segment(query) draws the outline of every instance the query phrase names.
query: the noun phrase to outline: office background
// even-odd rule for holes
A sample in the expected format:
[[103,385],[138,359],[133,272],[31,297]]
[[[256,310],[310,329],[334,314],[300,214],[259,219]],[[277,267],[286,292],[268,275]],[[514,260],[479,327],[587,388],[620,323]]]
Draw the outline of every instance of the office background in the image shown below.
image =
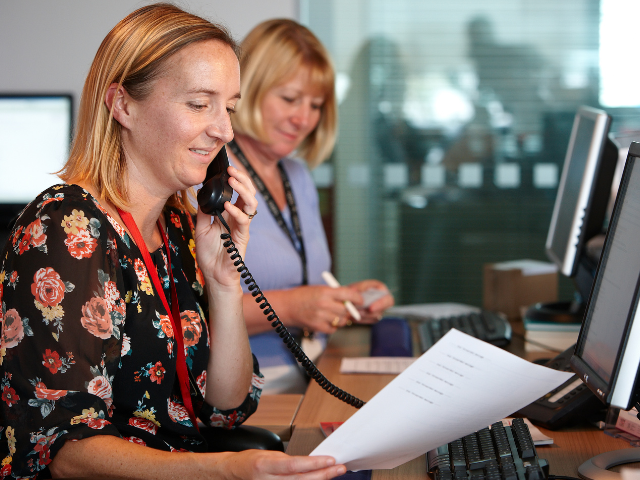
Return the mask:
[[[624,36],[634,28],[624,23],[635,19],[633,2],[614,0],[499,0],[486,1],[364,0],[193,0],[176,2],[189,10],[225,24],[239,40],[258,22],[271,17],[292,17],[309,26],[327,46],[335,61],[340,104],[340,136],[333,157],[313,173],[321,194],[323,214],[334,258],[336,277],[344,283],[374,276],[388,283],[400,302],[455,301],[480,305],[483,263],[524,258],[545,259],[544,244],[575,108],[583,104],[606,109],[614,118],[612,130],[623,147],[640,137],[640,88],[633,86],[633,60],[637,42]],[[4,0],[0,6],[0,92],[72,92],[77,106],[86,72],[102,38],[117,21],[147,1]],[[561,282],[561,296],[572,295],[571,282]]]
[[[340,138],[332,159],[333,175],[317,175],[335,179],[331,192],[336,276],[343,282],[375,276],[390,284],[400,303],[456,301],[478,305],[482,304],[482,265],[487,263],[526,258],[545,260],[544,245],[574,114],[580,104],[603,108],[613,117],[612,129],[623,148],[636,138],[640,124],[639,95],[633,58],[637,46],[631,22],[640,12],[634,2],[614,0],[494,0],[488,1],[360,0],[346,1],[303,2],[300,18],[317,33],[330,50],[337,67],[340,92]],[[563,278],[559,295],[568,300],[574,292],[572,282]]]

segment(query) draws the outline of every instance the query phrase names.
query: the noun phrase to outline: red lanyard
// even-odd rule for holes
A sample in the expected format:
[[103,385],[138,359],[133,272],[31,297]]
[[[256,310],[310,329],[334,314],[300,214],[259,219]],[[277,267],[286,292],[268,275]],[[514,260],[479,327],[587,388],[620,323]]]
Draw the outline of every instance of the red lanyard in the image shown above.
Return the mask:
[[189,415],[194,426],[198,428],[197,422],[192,403],[189,386],[189,378],[184,349],[183,332],[181,325],[177,294],[172,272],[168,240],[159,220],[157,221],[157,225],[161,234],[166,250],[171,293],[172,308],[170,309],[155,266],[152,260],[146,244],[143,239],[131,214],[118,208],[118,212],[127,227],[138,247],[142,255],[149,275],[171,321],[175,339],[177,344],[177,361],[176,366],[180,388],[184,405]]

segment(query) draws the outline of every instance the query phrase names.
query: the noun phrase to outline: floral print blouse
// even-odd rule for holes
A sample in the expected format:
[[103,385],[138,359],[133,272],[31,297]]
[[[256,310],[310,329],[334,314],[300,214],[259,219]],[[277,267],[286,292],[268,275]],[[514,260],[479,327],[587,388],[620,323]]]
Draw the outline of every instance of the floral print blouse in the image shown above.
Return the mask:
[[[150,279],[140,251],[125,231],[88,192],[76,185],[57,185],[45,191],[27,207],[18,220],[0,257],[0,296],[2,328],[0,346],[0,477],[33,477],[48,472],[47,466],[65,441],[100,435],[114,435],[138,444],[169,451],[207,451],[207,444],[191,421],[182,401],[176,371],[176,344],[172,324]],[[206,424],[230,428],[243,422],[257,407],[263,381],[254,357],[254,379],[244,402],[235,409],[222,412],[200,401],[193,382],[204,396],[209,351],[208,308],[203,288],[203,276],[195,261],[193,226],[188,212],[169,207],[165,209],[168,239],[179,305],[186,360],[192,375],[192,401],[198,418]],[[167,299],[171,303],[165,246],[151,253]]]

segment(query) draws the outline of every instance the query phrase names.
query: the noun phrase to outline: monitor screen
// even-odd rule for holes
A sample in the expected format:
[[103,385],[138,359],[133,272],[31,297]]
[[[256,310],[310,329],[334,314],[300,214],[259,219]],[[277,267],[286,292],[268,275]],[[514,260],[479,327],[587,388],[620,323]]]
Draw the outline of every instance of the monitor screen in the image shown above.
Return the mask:
[[608,136],[611,119],[604,111],[582,106],[576,113],[562,172],[546,243],[546,251],[549,258],[554,261],[562,273],[568,277],[574,277],[576,272],[586,241],[602,231],[618,154],[617,148]]
[[630,149],[600,262],[597,271],[582,328],[571,365],[587,385],[604,403],[627,410],[632,405],[636,392],[636,381],[640,359],[640,311],[638,307],[638,290],[640,275],[640,191],[640,165],[637,160],[640,155],[640,144],[634,142]]
[[71,140],[73,107],[71,95],[62,94],[6,95],[0,94],[0,173],[0,204],[19,205],[28,203],[41,191],[61,181],[52,173],[59,170],[67,159]]

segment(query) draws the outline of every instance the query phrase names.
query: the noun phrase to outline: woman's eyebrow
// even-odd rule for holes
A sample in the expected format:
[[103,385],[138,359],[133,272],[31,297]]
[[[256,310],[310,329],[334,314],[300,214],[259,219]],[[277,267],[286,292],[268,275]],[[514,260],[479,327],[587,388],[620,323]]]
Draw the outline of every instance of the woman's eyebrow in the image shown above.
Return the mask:
[[[199,94],[203,93],[211,96],[218,95],[221,93],[216,90],[212,90],[207,88],[196,88],[198,87],[191,89],[186,92],[188,94]],[[230,98],[235,99],[240,99],[242,95],[238,92]]]

